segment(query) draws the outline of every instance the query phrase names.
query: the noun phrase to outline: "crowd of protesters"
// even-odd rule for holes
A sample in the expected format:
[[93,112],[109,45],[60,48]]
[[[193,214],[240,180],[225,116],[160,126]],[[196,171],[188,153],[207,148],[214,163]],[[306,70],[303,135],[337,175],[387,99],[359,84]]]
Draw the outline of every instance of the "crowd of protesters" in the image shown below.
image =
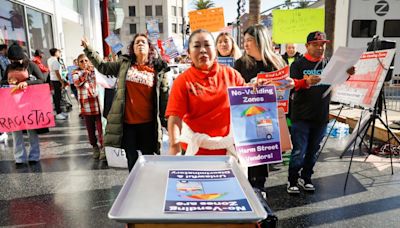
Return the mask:
[[[79,55],[69,73],[63,63],[60,50],[56,48],[50,49],[50,57],[45,65],[44,52],[37,49],[31,62],[19,45],[14,44],[7,49],[7,45],[0,45],[1,80],[3,85],[13,85],[22,90],[32,84],[50,82],[53,92],[53,99],[56,121],[67,121],[68,115],[61,107],[63,92],[67,86],[71,86],[79,105],[79,112],[85,123],[90,144],[93,148],[93,158],[102,160],[106,158],[104,147],[108,146],[125,149],[129,172],[134,167],[140,153],[146,155],[161,154],[162,126],[168,130],[169,140],[169,155],[219,155],[236,154],[232,135],[227,88],[233,86],[258,86],[270,83],[254,80],[259,73],[279,70],[289,65],[290,69],[291,94],[290,105],[291,112],[288,117],[292,120],[291,132],[293,147],[289,168],[287,193],[298,194],[301,186],[305,191],[316,191],[311,179],[316,159],[316,154],[325,131],[328,119],[330,95],[322,96],[329,87],[318,85],[321,76],[302,73],[307,69],[323,69],[329,60],[323,56],[327,41],[324,33],[318,31],[308,34],[306,46],[307,52],[303,55],[296,51],[296,45],[287,43],[285,55],[276,54],[274,45],[266,28],[262,25],[252,25],[244,31],[243,54],[230,33],[220,33],[215,40],[210,32],[201,29],[192,32],[189,38],[187,56],[180,56],[176,59],[181,63],[191,63],[187,70],[177,77],[172,87],[168,83],[168,65],[145,34],[139,33],[134,36],[129,47],[127,55],[120,55],[116,61],[105,60],[94,50],[86,39],[82,38],[81,44],[84,53]],[[13,132],[15,164],[40,161],[39,139],[36,130],[28,130],[31,151],[28,155],[24,146],[22,131]],[[107,123],[103,138],[102,116],[96,82],[97,71],[102,74],[117,78],[112,101],[107,109]],[[268,176],[268,164],[247,168],[248,178],[253,187],[265,192],[266,180]],[[218,63],[218,57],[231,57],[234,61],[233,67]],[[354,74],[354,68],[350,68],[347,73]],[[0,136],[0,141],[8,135],[5,133]],[[202,141],[195,138],[201,137]]]

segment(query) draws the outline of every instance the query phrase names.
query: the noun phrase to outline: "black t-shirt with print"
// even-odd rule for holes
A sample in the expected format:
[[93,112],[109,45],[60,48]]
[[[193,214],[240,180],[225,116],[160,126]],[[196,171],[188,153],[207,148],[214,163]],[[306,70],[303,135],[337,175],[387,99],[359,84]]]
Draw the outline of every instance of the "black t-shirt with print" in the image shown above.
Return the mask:
[[[306,121],[317,124],[323,124],[327,122],[329,117],[329,113],[330,93],[324,97],[324,94],[330,86],[326,85],[317,85],[311,87],[308,89],[301,89],[297,91],[294,91],[293,101],[291,108],[291,119],[293,122],[300,121]],[[300,59],[292,63],[290,70],[290,74],[291,78],[296,79],[303,79],[305,74],[310,75],[321,75],[323,68],[327,65],[328,60],[323,60],[319,62],[312,62],[308,60],[304,57],[301,57]]]
[[241,75],[245,80],[246,83],[250,82],[251,79],[257,76],[258,73],[265,72],[271,72],[276,70],[273,66],[269,61],[267,61],[267,65],[264,64],[263,61],[255,61],[255,65],[250,68],[247,68],[242,58],[244,58],[243,57],[235,61],[234,67]]

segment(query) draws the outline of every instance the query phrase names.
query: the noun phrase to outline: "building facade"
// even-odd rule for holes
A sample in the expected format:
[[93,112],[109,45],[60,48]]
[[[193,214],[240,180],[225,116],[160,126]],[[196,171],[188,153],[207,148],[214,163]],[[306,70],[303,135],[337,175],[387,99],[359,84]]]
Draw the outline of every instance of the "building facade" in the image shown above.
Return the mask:
[[185,17],[188,0],[149,0],[145,1],[141,0],[120,0],[120,5],[122,6],[124,14],[123,26],[120,30],[120,37],[124,46],[123,53],[126,53],[128,47],[133,37],[137,33],[146,33],[146,21],[154,19],[158,20],[159,25],[160,37],[161,40],[165,40],[169,37],[173,37],[176,46],[181,51],[183,47],[184,34],[188,18]]
[[61,49],[64,61],[67,65],[71,65],[73,60],[82,52],[81,41],[81,37],[87,37],[98,52],[102,53],[101,19],[100,8],[100,2],[97,0],[89,0],[85,1],[75,0],[0,0],[0,44],[5,44],[10,45],[16,42],[23,47],[31,58],[36,49],[41,49],[49,57],[49,49],[54,47]]

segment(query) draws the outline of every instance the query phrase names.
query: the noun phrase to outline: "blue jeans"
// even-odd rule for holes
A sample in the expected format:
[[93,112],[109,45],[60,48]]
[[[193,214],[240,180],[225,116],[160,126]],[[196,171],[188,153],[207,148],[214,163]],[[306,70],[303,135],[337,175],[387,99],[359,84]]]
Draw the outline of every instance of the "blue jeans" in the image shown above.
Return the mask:
[[[27,160],[27,155],[24,142],[23,133],[22,131],[15,131],[17,132],[12,132],[13,139],[14,153],[15,161],[18,163],[25,163]],[[29,136],[30,150],[28,158],[29,161],[39,161],[40,157],[40,153],[39,140],[36,130],[27,130],[28,136]]]
[[301,177],[310,179],[313,172],[313,168],[317,160],[317,153],[320,148],[320,144],[325,134],[326,130],[327,124],[313,124],[308,122],[302,121],[297,121],[292,123],[291,132],[291,137],[293,145],[293,149],[291,154],[291,158],[289,164],[289,176],[288,178],[291,183],[296,182],[299,177],[299,172],[302,168]]

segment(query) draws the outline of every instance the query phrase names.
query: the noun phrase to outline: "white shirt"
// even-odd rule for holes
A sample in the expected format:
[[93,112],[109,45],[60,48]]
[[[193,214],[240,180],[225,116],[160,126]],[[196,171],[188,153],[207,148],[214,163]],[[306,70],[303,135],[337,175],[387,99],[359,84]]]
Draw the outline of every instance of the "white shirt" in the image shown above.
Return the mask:
[[49,76],[50,74],[50,80],[53,81],[59,81],[56,75],[56,72],[54,71],[59,70],[61,75],[61,65],[58,61],[57,57],[50,57],[47,61],[48,66],[50,71]]

